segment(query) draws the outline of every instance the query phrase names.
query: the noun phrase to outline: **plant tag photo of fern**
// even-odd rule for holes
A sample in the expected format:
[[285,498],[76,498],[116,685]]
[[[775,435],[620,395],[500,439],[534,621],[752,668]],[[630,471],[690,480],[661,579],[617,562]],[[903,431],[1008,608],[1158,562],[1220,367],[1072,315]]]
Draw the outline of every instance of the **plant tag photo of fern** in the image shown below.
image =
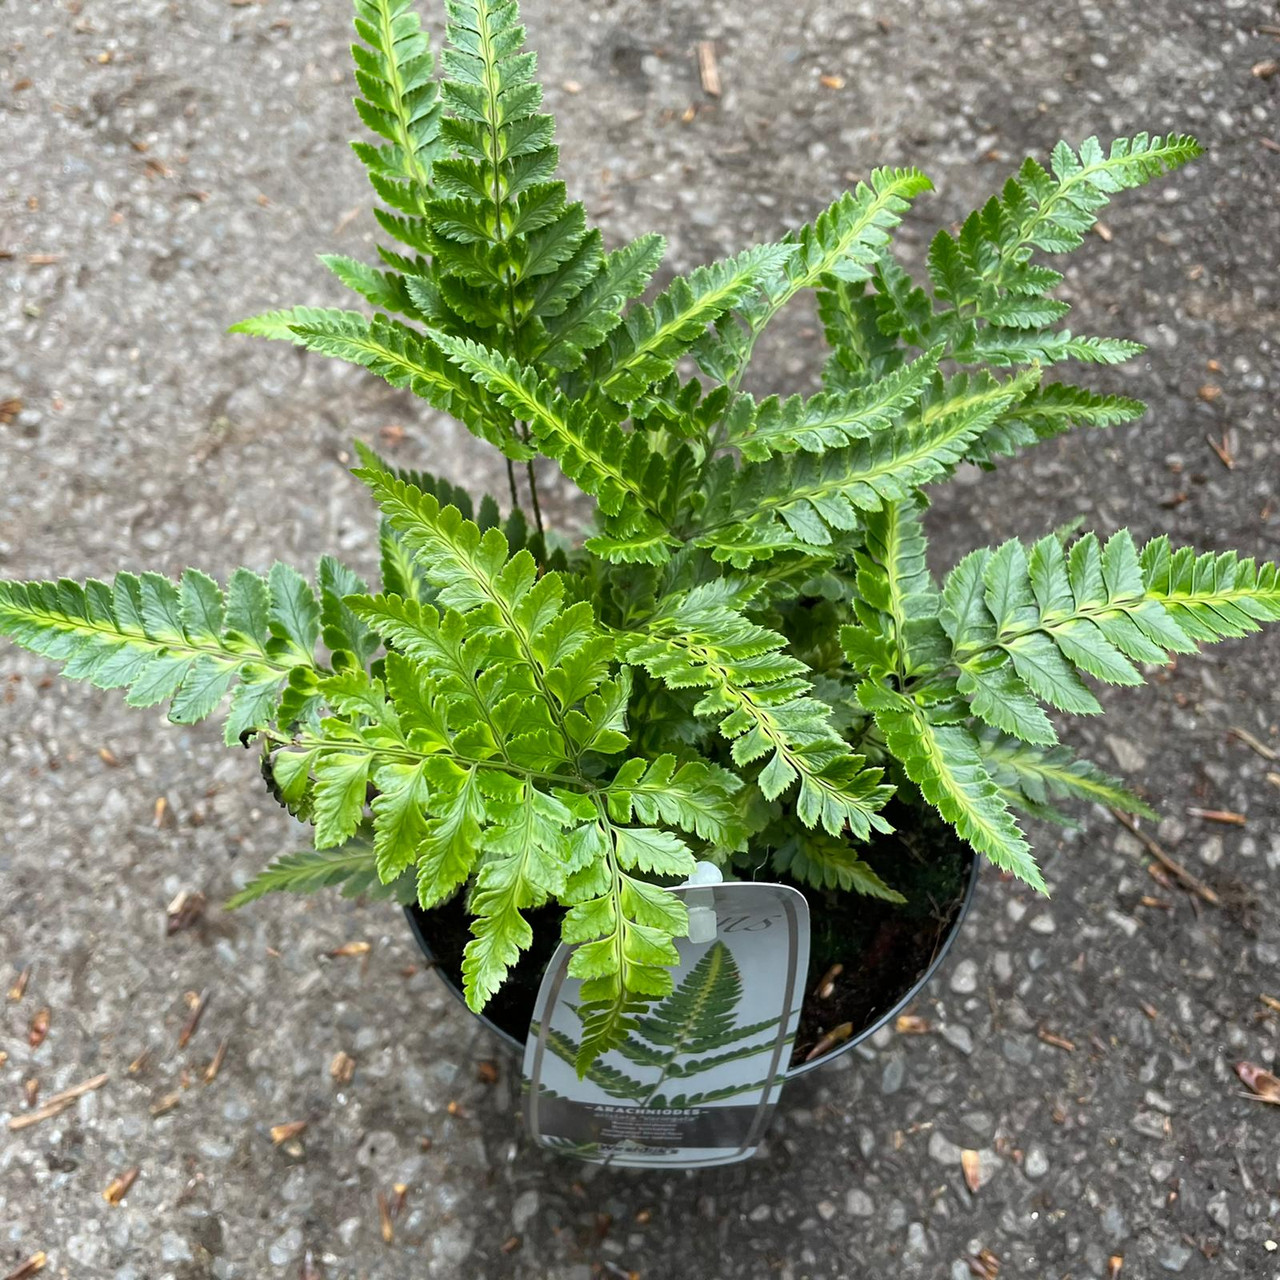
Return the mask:
[[673,991],[658,1003],[636,1006],[626,1040],[594,1059],[584,1053],[603,1013],[582,999],[581,966],[573,963],[580,949],[560,946],[542,982],[523,1061],[528,1135],[546,1147],[587,1161],[633,1167],[704,1167],[751,1158],[766,1131],[784,1081],[804,995],[809,946],[809,909],[802,893],[780,884],[732,883],[674,889],[689,910],[692,936],[679,941]]

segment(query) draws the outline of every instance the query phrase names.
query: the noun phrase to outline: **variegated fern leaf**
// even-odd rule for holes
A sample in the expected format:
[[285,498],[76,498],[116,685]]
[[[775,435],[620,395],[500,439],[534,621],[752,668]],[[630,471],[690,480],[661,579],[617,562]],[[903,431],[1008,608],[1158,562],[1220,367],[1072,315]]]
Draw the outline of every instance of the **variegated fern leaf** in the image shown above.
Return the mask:
[[[532,937],[525,910],[558,901],[590,1012],[584,1062],[638,1025],[649,1002],[666,996],[685,909],[665,889],[702,857],[726,864],[743,854],[815,887],[895,895],[857,854],[895,789],[935,807],[974,848],[1035,886],[1044,884],[1016,815],[1053,816],[1064,799],[1140,804],[1062,743],[1050,712],[1097,713],[1089,681],[1138,684],[1145,666],[1280,619],[1278,569],[1235,556],[1089,535],[973,551],[938,585],[925,565],[924,492],[966,460],[984,464],[1079,425],[1105,429],[1140,414],[1139,402],[1042,377],[1048,364],[1124,361],[1137,345],[1062,329],[1061,274],[1042,259],[1076,248],[1111,196],[1181,166],[1200,153],[1193,139],[1174,135],[1057,146],[1047,169],[1031,159],[957,231],[935,236],[922,286],[890,254],[893,229],[931,183],[917,169],[878,169],[799,231],[673,279],[641,303],[664,254],[658,235],[609,249],[557,176],[558,154],[514,0],[446,0],[446,47],[438,63],[409,0],[355,0],[357,109],[374,140],[354,144],[377,196],[378,263],[323,259],[367,308],[271,310],[234,327],[357,364],[452,415],[506,456],[511,499],[506,512],[426,473],[394,473],[366,452],[360,471],[382,510],[380,591],[326,557],[313,590],[293,569],[235,573],[223,589],[204,574],[119,576],[113,582],[0,583],[0,632],[139,707],[168,700],[173,721],[194,723],[227,702],[226,740],[262,742],[277,797],[315,826],[316,851],[280,861],[246,890],[412,884],[424,906],[465,889],[475,924],[464,967],[468,1001],[480,1010]],[[754,398],[739,387],[759,336],[799,294],[813,294],[831,351],[821,395]],[[583,545],[548,538],[537,497],[537,460],[556,466],[595,508]]]

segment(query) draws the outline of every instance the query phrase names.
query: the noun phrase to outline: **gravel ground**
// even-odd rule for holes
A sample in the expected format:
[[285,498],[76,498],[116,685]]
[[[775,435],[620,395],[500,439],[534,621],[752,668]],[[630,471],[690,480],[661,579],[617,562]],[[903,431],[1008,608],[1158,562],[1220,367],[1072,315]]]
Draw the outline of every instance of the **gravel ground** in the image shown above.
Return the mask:
[[[1226,733],[1234,725],[1276,744],[1280,634],[1179,663],[1144,692],[1109,697],[1112,716],[1071,734],[1103,763],[1128,769],[1165,815],[1158,838],[1222,894],[1215,908],[1155,883],[1133,838],[1095,810],[1074,834],[1036,833],[1054,895],[1047,904],[989,874],[951,965],[918,1008],[929,1034],[881,1037],[863,1054],[791,1086],[766,1148],[754,1163],[695,1176],[600,1172],[539,1155],[520,1140],[511,1067],[416,960],[395,912],[331,899],[262,904],[165,938],[165,904],[183,888],[218,901],[301,835],[261,794],[252,758],[221,750],[216,729],[175,729],[99,693],[50,681],[48,665],[7,648],[0,656],[0,957],[12,974],[33,967],[25,996],[3,1003],[0,1116],[21,1115],[27,1079],[45,1095],[105,1071],[110,1083],[61,1115],[0,1142],[0,1273],[44,1249],[50,1275],[145,1280],[311,1275],[333,1277],[966,1277],[985,1248],[1008,1277],[1280,1276],[1280,1113],[1244,1096],[1232,1063],[1276,1064],[1280,1021],[1257,997],[1280,994],[1278,768]],[[981,540],[1039,533],[1069,518],[1273,556],[1279,552],[1277,79],[1250,70],[1280,53],[1275,6],[1253,0],[923,0],[733,4],[726,0],[527,0],[572,185],[614,239],[659,227],[679,268],[783,232],[877,163],[921,164],[939,183],[904,228],[906,253],[993,188],[1025,151],[1094,133],[1190,129],[1211,148],[1196,167],[1124,199],[1069,272],[1081,327],[1140,337],[1150,353],[1103,383],[1149,399],[1149,417],[1126,430],[1062,440],[939,495],[934,518],[939,568]],[[352,435],[481,488],[498,479],[471,439],[361,372],[223,334],[228,322],[269,305],[340,300],[312,252],[371,253],[368,190],[344,143],[352,135],[343,0],[53,0],[0,6],[0,396],[25,406],[0,426],[0,573],[31,577],[198,564],[212,573],[336,551],[366,570],[375,559],[368,508],[345,466]],[[769,383],[807,386],[820,359],[802,314],[765,355]],[[717,104],[700,94],[692,48],[714,39],[725,91]],[[391,1244],[381,1239],[376,1196],[407,1186]],[[178,1049],[188,992],[208,993],[199,1029]],[[982,1187],[971,1195],[960,1176],[959,1149],[980,1150]],[[1239,810],[1248,826],[1206,825],[1188,805]],[[135,1165],[140,1175],[118,1207],[102,1198],[110,1180]],[[52,1011],[47,1040],[29,1051],[25,1031],[38,1008]],[[1205,442],[1234,431],[1234,470]],[[355,1059],[350,1083],[330,1079],[339,1050]],[[373,944],[363,959],[328,955],[356,938]],[[273,1146],[271,1126],[306,1121],[300,1135]],[[225,1042],[216,1081],[201,1075]]]

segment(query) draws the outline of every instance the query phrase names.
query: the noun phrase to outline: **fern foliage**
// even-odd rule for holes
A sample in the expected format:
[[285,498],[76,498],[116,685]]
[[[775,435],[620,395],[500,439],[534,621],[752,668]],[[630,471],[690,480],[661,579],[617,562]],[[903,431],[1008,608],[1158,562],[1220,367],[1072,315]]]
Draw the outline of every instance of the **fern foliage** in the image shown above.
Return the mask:
[[[973,550],[937,582],[928,569],[926,492],[967,462],[987,467],[1076,426],[1110,430],[1139,416],[1139,401],[1044,376],[1051,365],[1117,363],[1138,344],[1071,331],[1055,258],[1080,246],[1109,199],[1193,160],[1200,148],[1181,134],[1057,146],[1045,165],[1031,158],[956,229],[937,232],[920,281],[894,259],[892,233],[932,184],[915,168],[880,168],[793,233],[681,275],[663,274],[661,236],[611,246],[558,176],[558,152],[515,0],[445,0],[445,42],[438,59],[409,0],[354,0],[356,110],[371,137],[354,145],[376,195],[377,261],[327,255],[323,265],[360,300],[357,309],[302,306],[264,311],[234,328],[358,365],[459,421],[504,457],[507,491],[481,499],[428,472],[393,471],[363,447],[358,471],[380,509],[378,588],[326,556],[312,586],[287,567],[229,578],[120,573],[113,582],[0,582],[0,631],[86,680],[189,724],[227,704],[226,740],[260,742],[273,795],[315,828],[315,850],[278,861],[239,895],[333,884],[415,897],[426,907],[465,892],[474,922],[463,969],[468,1003],[482,1009],[531,938],[528,909],[558,901],[584,997],[580,1067],[623,1040],[658,1046],[678,1012],[670,972],[685,909],[667,890],[701,858],[753,857],[805,885],[895,897],[858,855],[893,793],[932,807],[1000,868],[1045,887],[1018,816],[1059,817],[1063,802],[1142,803],[1060,741],[1058,713],[1097,714],[1096,682],[1133,686],[1171,656],[1280,620],[1279,571],[1236,555],[1088,534]],[[741,386],[760,334],[787,305],[812,293],[829,353],[818,393],[748,395]],[[537,490],[544,462],[584,501],[563,533],[548,529]]]
[[64,674],[103,689],[124,688],[129,706],[145,707],[168,701],[170,721],[189,725],[208,718],[227,701],[225,735],[228,746],[276,720],[292,672],[312,673],[321,630],[321,608],[311,587],[290,567],[277,563],[267,580],[245,569],[236,570],[225,591],[209,576],[189,568],[177,583],[155,573],[119,573],[112,582],[0,582],[0,631],[31,651],[64,663]]

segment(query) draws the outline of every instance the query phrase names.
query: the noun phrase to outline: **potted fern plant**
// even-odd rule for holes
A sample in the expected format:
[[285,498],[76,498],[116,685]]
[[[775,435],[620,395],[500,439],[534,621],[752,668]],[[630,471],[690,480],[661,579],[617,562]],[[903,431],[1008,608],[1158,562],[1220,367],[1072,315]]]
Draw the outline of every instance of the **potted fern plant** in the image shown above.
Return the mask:
[[[1102,429],[1137,417],[1140,403],[1045,377],[1050,364],[1126,361],[1139,345],[1066,331],[1059,273],[1040,259],[1076,248],[1111,195],[1190,162],[1198,144],[1178,135],[1057,146],[1048,168],[1031,159],[956,232],[939,230],[929,250],[927,288],[894,261],[890,233],[930,181],[916,169],[878,169],[804,228],[671,281],[642,303],[664,255],[657,234],[610,248],[556,178],[557,152],[514,3],[450,0],[441,76],[409,0],[355,0],[357,111],[377,140],[353,144],[378,197],[378,264],[329,255],[322,261],[373,310],[274,310],[233,327],[358,364],[456,418],[505,457],[509,493],[476,499],[436,476],[392,470],[365,448],[357,471],[382,512],[380,589],[326,555],[312,584],[290,566],[236,571],[223,587],[193,568],[178,580],[123,571],[112,582],[0,582],[0,632],[139,707],[167,701],[170,720],[192,724],[225,709],[225,742],[259,749],[268,787],[314,830],[314,850],[275,862],[237,897],[336,884],[414,904],[416,924],[477,1013],[510,997],[514,1030],[528,1010],[503,984],[521,956],[570,941],[593,1027],[580,1066],[627,1035],[636,1009],[668,995],[686,908],[667,890],[701,860],[798,884],[812,897],[819,973],[870,919],[923,944],[924,960],[869,996],[860,1026],[895,1003],[956,924],[975,852],[1041,891],[1046,887],[1016,815],[1054,816],[1064,798],[1140,807],[1120,785],[1062,745],[1046,707],[1086,716],[1101,709],[1086,680],[1138,685],[1143,667],[1280,618],[1278,569],[1225,553],[1066,533],[972,551],[937,582],[926,565],[926,491],[966,460],[985,466],[1076,426]],[[741,389],[757,340],[781,310],[813,296],[830,351],[820,393],[758,398]],[[594,504],[583,535],[546,527],[538,469],[554,465]],[[801,1059],[832,1041],[822,989]]]

